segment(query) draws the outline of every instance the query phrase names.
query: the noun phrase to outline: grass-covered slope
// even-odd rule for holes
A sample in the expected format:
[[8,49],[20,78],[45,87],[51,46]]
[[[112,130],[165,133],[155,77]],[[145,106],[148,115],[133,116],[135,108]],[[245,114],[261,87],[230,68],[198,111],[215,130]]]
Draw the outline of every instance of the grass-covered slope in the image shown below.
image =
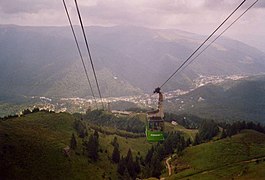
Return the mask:
[[0,173],[0,177],[5,177],[9,179],[23,179],[27,177],[36,178],[59,178],[63,176],[72,176],[71,165],[67,158],[64,157],[61,150],[68,145],[69,139],[74,131],[72,127],[73,119],[67,114],[57,114],[35,113],[24,117],[0,122],[0,156],[1,160]]
[[[70,152],[70,157],[65,156],[62,149],[69,145],[72,133],[76,133],[75,129],[73,128],[75,119],[71,114],[65,113],[58,113],[38,112],[29,114],[23,117],[15,118],[4,121],[0,121],[0,179],[101,179],[105,178],[118,179],[117,167],[118,166],[111,161],[111,157],[113,149],[111,142],[114,138],[116,136],[120,147],[121,154],[125,157],[129,148],[131,148],[134,157],[139,154],[144,157],[151,144],[147,143],[144,137],[142,138],[126,138],[114,135],[106,135],[99,132],[99,148],[101,149],[99,153],[99,160],[95,162],[91,161],[87,156],[83,155],[82,139],[76,136],[77,138],[77,149]],[[92,134],[94,130],[90,128],[88,134]]]
[[[0,179],[105,179],[117,179],[127,177],[127,176],[120,176],[117,172],[117,165],[111,159],[114,146],[111,144],[116,136],[119,145],[120,155],[125,158],[130,147],[134,160],[136,156],[144,158],[153,144],[147,142],[145,137],[132,136],[133,138],[129,138],[130,136],[120,136],[114,133],[118,132],[112,127],[100,127],[104,130],[99,131],[99,143],[98,160],[94,161],[87,157],[86,151],[84,153],[83,139],[79,137],[75,128],[76,116],[66,113],[35,112],[23,116],[0,121]],[[264,179],[265,157],[265,135],[252,130],[245,130],[240,133],[229,138],[213,141],[195,146],[191,146],[185,149],[180,157],[173,156],[171,163],[173,172],[171,176],[165,178],[174,179],[229,179],[233,178],[238,179]],[[169,123],[165,123],[167,132],[180,131],[188,138],[193,138],[197,130],[188,130],[179,125],[174,126]],[[77,148],[70,151],[70,155],[68,158],[63,152],[63,148],[69,146],[72,133],[76,134]],[[93,133],[96,126],[92,126],[89,121],[83,120],[79,122],[86,124],[87,132],[88,136],[84,137],[85,141]],[[162,167],[163,176],[165,176],[165,168]],[[141,177],[145,171],[144,169],[139,175]],[[132,134],[131,132],[123,131],[123,133]],[[143,169],[148,167],[141,166]]]
[[178,124],[176,125],[170,124],[172,123],[165,122],[165,132],[172,132],[176,131],[182,133],[185,138],[189,138],[193,141],[196,135],[197,132],[198,134],[198,130],[196,129],[188,129]]
[[229,179],[233,178],[240,179],[264,179],[265,177],[264,169],[265,165],[265,135],[251,130],[245,130],[241,132],[241,133],[226,139],[216,141],[202,144],[195,146],[187,148],[184,152],[183,156],[174,160],[172,164],[173,166],[174,174],[169,178],[171,179]]

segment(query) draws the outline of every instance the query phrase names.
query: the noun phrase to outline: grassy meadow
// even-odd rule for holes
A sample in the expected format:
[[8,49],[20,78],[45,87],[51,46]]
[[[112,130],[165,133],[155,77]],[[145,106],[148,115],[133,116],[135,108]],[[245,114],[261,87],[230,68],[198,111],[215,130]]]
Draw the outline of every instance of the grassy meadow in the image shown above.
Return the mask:
[[265,135],[261,133],[251,130],[243,130],[240,134],[224,139],[201,144],[196,146],[189,147],[184,151],[183,156],[175,158],[172,162],[174,174],[168,179],[229,179],[233,178],[238,179],[261,179],[265,178],[264,169],[261,168],[265,166]]
[[[126,156],[128,150],[130,147],[135,158],[136,154],[144,157],[151,144],[146,141],[144,137],[138,138],[126,138],[115,135],[106,135],[99,132],[99,141],[100,145],[99,160],[96,162],[91,162],[87,157],[83,155],[82,139],[78,137],[77,140],[77,150],[70,152],[70,157],[66,157],[63,152],[63,148],[69,146],[72,133],[77,133],[73,127],[75,118],[71,114],[65,113],[58,113],[37,112],[17,118],[9,119],[5,121],[0,121],[0,157],[1,161],[0,170],[0,176],[4,179],[102,179],[107,178],[116,179],[118,178],[117,165],[111,162],[111,158],[113,147],[111,143],[115,136],[117,137],[120,147],[121,155]],[[89,128],[89,134],[95,133],[93,129]]]

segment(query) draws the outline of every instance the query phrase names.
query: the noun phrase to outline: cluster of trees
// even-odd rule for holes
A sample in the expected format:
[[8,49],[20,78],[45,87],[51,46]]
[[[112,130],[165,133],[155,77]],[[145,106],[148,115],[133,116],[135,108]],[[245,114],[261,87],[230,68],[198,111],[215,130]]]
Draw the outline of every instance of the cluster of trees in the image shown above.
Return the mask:
[[90,135],[88,140],[84,140],[83,142],[84,150],[85,153],[88,157],[89,158],[94,161],[97,161],[99,157],[98,153],[99,151],[99,135],[97,131],[95,131],[93,132],[95,133]]
[[22,115],[25,115],[38,112],[44,112],[51,113],[55,113],[55,112],[51,110],[41,109],[41,110],[37,107],[33,108],[35,109],[29,110],[31,109],[26,109],[22,111]]
[[15,115],[11,115],[5,116],[0,118],[0,120],[7,120],[19,117],[17,114]]
[[194,145],[200,144],[200,143],[209,141],[210,140],[219,133],[219,128],[217,123],[216,123],[212,120],[204,120],[200,125],[198,131],[198,132],[195,137],[193,144]]
[[88,136],[88,132],[85,122],[84,122],[81,120],[75,120],[74,123],[74,128],[77,132],[78,136],[81,138],[86,138],[84,137]]
[[116,138],[110,143],[115,147],[112,154],[112,160],[115,164],[118,162],[118,166],[117,170],[120,175],[124,178],[128,179],[130,178],[134,179],[141,174],[141,178],[154,177],[160,178],[159,177],[164,166],[162,163],[163,159],[169,155],[173,153],[181,154],[184,149],[190,145],[190,139],[186,140],[179,133],[175,132],[169,134],[163,142],[158,143],[149,150],[144,159],[142,156],[136,156],[134,161],[132,154],[131,149],[128,150],[126,157],[120,157],[119,150],[119,145]]
[[[97,130],[95,130],[93,134],[91,134],[88,138],[88,131],[84,121],[79,120],[75,120],[74,123],[74,127],[79,137],[83,139],[83,144],[82,142],[83,148],[83,154],[87,156],[89,158],[94,161],[97,161],[99,157],[98,153],[99,151],[99,135]],[[77,141],[75,136],[73,132],[70,142],[70,148],[74,150],[76,149],[77,145]]]
[[[54,111],[42,109],[41,111],[38,107],[35,107],[35,108],[31,110],[29,109],[24,109],[21,114],[23,116],[27,115],[28,114],[39,112],[56,113]],[[10,115],[0,118],[0,120],[6,120],[16,118],[20,116],[16,114],[14,115]]]
[[231,137],[233,135],[240,133],[241,130],[247,129],[251,129],[265,134],[265,126],[260,124],[261,123],[248,122],[242,121],[238,121],[231,124],[232,123],[224,123],[226,122],[217,123],[211,120],[205,121],[207,120],[204,120],[199,127],[199,131],[196,135],[193,144],[194,145],[200,144],[200,143],[209,141],[210,140],[214,137],[220,132],[220,127],[222,130],[220,138],[222,139],[227,137]]
[[81,120],[77,120],[77,118],[74,122],[74,127],[77,132],[78,136],[81,138],[86,138],[84,137],[88,136],[88,126],[89,128],[104,134],[107,135],[114,135],[114,134],[118,135],[122,137],[129,138],[134,138],[145,137],[145,134],[143,133],[136,133],[130,132],[123,130],[116,129],[115,131],[106,129],[107,128],[102,128],[101,126],[89,123],[85,121],[81,118]]
[[115,134],[122,137],[129,138],[134,138],[145,137],[145,134],[143,133],[134,133],[122,130],[119,130],[117,129],[114,131],[103,128],[97,125],[88,124],[90,125],[88,126],[92,129],[97,130],[97,131],[106,135],[115,135]]
[[130,111],[138,113],[144,113],[149,111],[146,109],[145,109],[138,107],[133,107],[135,108],[130,108],[126,109],[126,111]]
[[88,111],[83,117],[83,119],[93,123],[94,124],[98,125],[103,126],[113,127],[122,130],[124,130],[135,133],[144,133],[145,129],[145,123],[140,120],[139,117],[135,116],[129,117],[131,116],[125,117],[118,117],[110,113],[103,110],[95,110],[91,111]]
[[[129,149],[125,157],[121,156],[120,151],[120,146],[116,137],[112,140],[111,144],[113,147],[113,151],[111,157],[111,161],[117,165],[117,171],[122,178],[130,179],[134,179],[138,177],[148,177],[152,176],[155,177],[159,177],[163,168],[162,160],[169,155],[173,153],[181,154],[184,149],[190,145],[190,139],[186,140],[179,133],[175,132],[167,135],[165,141],[161,142],[149,149],[147,154],[144,159],[139,153],[134,159],[133,157],[131,149]],[[88,138],[86,126],[84,121],[80,120],[76,120],[74,124],[78,134],[79,134],[79,137],[83,138],[83,154],[93,161],[97,161],[99,158],[99,136],[98,131],[95,130]],[[70,148],[75,150],[77,146],[76,136],[73,133],[70,142]]]
[[120,153],[118,141],[117,142],[117,137],[114,137],[113,142],[112,140],[111,144],[114,148],[112,153],[112,157],[111,158],[113,162],[117,164],[117,172],[125,179],[130,179],[130,177],[133,179],[135,179],[140,172],[141,172],[140,161],[138,156],[136,156],[136,160],[134,161],[132,154],[131,149],[128,150],[127,155],[125,158],[122,155],[120,158]]
[[[99,157],[98,153],[99,151],[99,135],[97,130],[95,130],[93,134],[91,134],[88,138],[88,129],[85,122],[82,120],[75,120],[74,123],[74,128],[76,131],[78,135],[78,137],[82,138],[83,144],[82,142],[83,148],[83,155],[85,155],[93,161],[97,161]],[[76,149],[77,143],[76,138],[74,134],[72,134],[72,137],[70,143],[70,148],[74,150]]]
[[265,134],[265,126],[260,124],[261,123],[248,122],[242,121],[238,121],[231,124],[225,123],[219,123],[219,126],[223,128],[221,135],[221,138],[231,137],[233,135],[238,134],[241,130],[248,129],[256,130],[257,131]]
[[112,161],[115,163],[119,163],[120,161],[120,154],[119,145],[117,141],[117,137],[115,136],[113,141],[111,143],[114,148],[113,150],[112,157]]
[[70,142],[70,148],[74,150],[77,148],[77,141],[74,133],[72,133],[72,136]]
[[125,158],[122,156],[118,164],[118,166],[117,170],[120,175],[124,177],[122,178],[129,179],[130,176],[134,180],[141,171],[140,160],[138,156],[136,156],[136,160],[134,162],[132,154],[130,147]]
[[155,146],[154,146],[150,149],[149,149],[144,161],[143,161],[142,165],[145,166],[145,170],[144,175],[145,177],[149,177],[151,176],[159,178],[160,175],[163,168],[163,166],[161,162],[165,157],[175,152],[176,153],[181,154],[184,149],[190,145],[190,139],[186,140],[185,140],[183,136],[176,132],[172,133],[170,133],[167,137],[164,142],[159,143]]
[[203,120],[203,119],[200,118],[196,116],[192,115],[185,114],[179,115],[171,113],[165,113],[165,121],[169,122],[174,121],[181,125],[182,126],[188,129],[197,129]]

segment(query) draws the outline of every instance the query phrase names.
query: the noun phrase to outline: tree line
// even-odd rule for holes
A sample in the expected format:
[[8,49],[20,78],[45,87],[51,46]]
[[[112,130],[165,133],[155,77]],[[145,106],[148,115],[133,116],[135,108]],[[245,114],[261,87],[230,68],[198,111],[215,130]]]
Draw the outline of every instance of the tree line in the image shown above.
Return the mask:
[[[135,158],[133,157],[131,149],[129,148],[126,156],[125,157],[120,154],[120,146],[116,137],[110,142],[113,147],[113,150],[110,159],[114,164],[117,164],[117,172],[121,179],[133,179],[138,178],[159,177],[164,167],[162,163],[163,159],[170,155],[174,153],[181,155],[182,151],[191,144],[190,139],[185,140],[181,134],[177,132],[172,133],[168,134],[163,142],[160,142],[153,146],[148,151],[145,157],[140,156],[139,151]],[[97,131],[94,131],[94,133],[90,135],[88,139],[84,138],[82,145],[84,150],[83,155],[87,156],[91,161],[96,161],[100,158],[98,152],[100,151],[99,140],[99,135]],[[76,149],[77,145],[76,137],[73,133],[70,141],[70,145],[71,149]]]
[[261,123],[257,123],[250,121],[251,122],[241,121],[237,121],[231,124],[227,123],[224,122],[218,124],[222,129],[221,138],[231,137],[232,136],[239,133],[243,130],[245,129],[249,129],[257,131],[265,134],[265,126],[260,124]]
[[[97,131],[93,131],[95,132],[88,137],[88,134],[85,135],[85,137],[80,137],[84,139],[82,139],[82,145],[83,155],[87,156],[90,160],[95,161],[97,161],[99,158],[99,139],[99,135]],[[71,137],[70,143],[70,147],[72,150],[76,150],[77,148],[77,142],[75,134],[73,133]],[[87,137],[89,138],[84,138]]]
[[[122,180],[123,178],[130,179],[134,179],[138,176],[141,171],[140,162],[140,158],[137,156],[135,160],[134,160],[131,149],[129,147],[129,149],[126,156],[124,157],[120,155],[120,147],[116,136],[115,138],[111,141],[111,145],[113,146],[113,151],[111,155],[111,159],[110,159],[113,163],[117,164],[117,171],[118,173],[121,177]],[[99,139],[99,135],[97,131],[94,131],[94,133],[90,135],[88,139],[87,138],[83,138],[82,149],[83,147],[83,155],[87,156],[89,160],[90,161],[94,162],[98,160],[99,158],[100,146]],[[77,142],[75,134],[73,133],[71,137],[70,143],[70,147],[73,151],[77,149]],[[105,176],[104,174],[101,176]]]
[[185,140],[183,136],[181,136],[181,134],[177,132],[173,132],[169,134],[168,134],[166,138],[163,142],[157,143],[157,145],[152,147],[153,148],[149,149],[142,164],[144,168],[143,175],[145,178],[150,177],[155,177],[159,178],[160,175],[163,168],[162,160],[168,156],[176,152],[179,156],[180,155],[184,149],[190,145],[190,139]]
[[121,117],[116,116],[111,113],[107,112],[103,110],[95,110],[91,111],[87,111],[86,113],[82,118],[87,121],[100,126],[106,126],[115,128],[135,133],[144,133],[145,131],[145,123],[140,120],[138,116],[129,116],[125,117],[121,116]]
[[20,115],[17,115],[19,114],[5,116],[0,118],[0,120],[7,120],[19,117],[20,116],[24,116],[30,114],[39,112],[54,113],[55,113],[54,111],[45,109],[40,109],[37,107],[33,108],[32,110],[30,109],[24,109],[21,113]]
[[166,122],[170,122],[174,121],[181,125],[182,126],[188,129],[198,129],[199,125],[203,122],[204,119],[200,118],[200,117],[188,114],[183,114],[179,115],[172,113],[165,113],[165,118],[164,118]]
[[140,177],[139,175],[141,171],[140,160],[140,159],[137,155],[134,161],[131,149],[129,147],[129,149],[126,156],[125,157],[121,156],[120,158],[119,150],[119,146],[115,145],[114,146],[114,147],[112,155],[112,161],[115,163],[117,163],[117,171],[121,177],[121,179],[131,179],[129,178],[135,179],[136,177]]
[[184,149],[190,145],[190,139],[186,140],[177,132],[172,132],[166,136],[165,141],[157,143],[157,144],[153,146],[148,151],[144,159],[139,153],[133,160],[131,149],[128,150],[126,157],[120,156],[119,151],[119,144],[117,143],[117,139],[113,139],[112,144],[114,147],[112,155],[112,161],[116,163],[118,162],[117,172],[121,175],[122,179],[127,179],[131,178],[133,179],[137,178],[142,178],[155,177],[159,178],[164,167],[162,161],[168,156],[174,153],[181,154]]
[[201,143],[209,141],[213,139],[213,137],[217,136],[220,131],[221,131],[221,133],[219,139],[224,139],[222,138],[230,137],[239,133],[243,130],[248,129],[254,130],[265,134],[265,126],[260,124],[261,123],[257,123],[250,121],[251,122],[241,121],[237,121],[232,123],[222,122],[217,123],[212,120],[204,120],[200,125],[197,133],[194,140],[193,145],[201,144]]
[[193,145],[195,145],[212,140],[212,138],[216,136],[219,132],[219,128],[217,123],[212,120],[205,120],[199,125],[198,132],[195,136],[194,140]]
[[116,129],[115,131],[110,131],[112,130],[105,129],[99,126],[95,125],[89,124],[89,127],[92,129],[96,130],[101,133],[107,135],[115,135],[115,134],[122,137],[129,138],[134,138],[145,137],[145,134],[143,133],[136,133],[130,132],[123,130]]

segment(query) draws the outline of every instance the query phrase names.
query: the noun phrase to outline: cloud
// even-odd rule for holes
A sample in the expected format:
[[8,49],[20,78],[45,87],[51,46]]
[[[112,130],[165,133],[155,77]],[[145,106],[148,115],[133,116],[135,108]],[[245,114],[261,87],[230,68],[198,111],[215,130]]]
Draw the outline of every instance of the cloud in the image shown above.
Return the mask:
[[[162,28],[174,28],[195,31],[200,28],[207,33],[209,32],[204,29],[212,29],[226,17],[242,0],[221,0],[217,1],[213,0],[137,0],[130,1],[120,0],[78,0],[78,1],[83,19],[85,25],[101,25],[105,26],[120,25],[131,25],[151,27]],[[0,3],[0,22],[7,24],[32,25],[68,25],[62,2],[62,0],[14,0],[10,1],[6,0],[2,0]],[[73,0],[65,0],[69,9],[74,24],[78,24],[78,22],[75,5]],[[256,12],[254,7],[251,11],[255,12],[250,17],[251,21],[255,21],[262,12]],[[256,9],[263,8],[265,5],[264,1],[261,1],[256,4]],[[244,7],[253,2],[252,0],[247,0]]]
[[85,18],[90,20],[88,21],[95,24],[99,23],[100,24],[108,22],[111,24],[126,24],[142,26],[161,27],[165,25],[173,26],[185,22],[193,21],[192,18],[196,13],[205,13],[201,8],[204,2],[203,0],[194,1],[192,0],[151,0],[153,1],[147,0],[127,1],[121,0],[99,0],[92,6],[81,6],[82,14]]
[[[124,25],[144,26],[145,27],[178,29],[201,34],[207,35],[213,31],[243,0],[182,0],[77,0],[81,11],[83,21],[86,26],[95,25],[103,26]],[[32,26],[52,26],[50,25],[68,26],[68,22],[63,5],[62,0],[0,0],[0,24],[12,24]],[[264,20],[265,12],[265,1],[259,0],[259,2],[231,28],[225,35],[242,40],[246,37],[255,41],[265,41],[259,37],[264,37],[265,31],[265,24]],[[74,0],[65,0],[74,24],[79,25]],[[238,15],[256,0],[246,0],[245,4],[241,7],[234,17]]]
[[32,13],[37,13],[41,11],[41,10],[50,9],[57,9],[59,4],[58,1],[42,0],[17,0],[7,1],[3,0],[1,1],[0,2],[0,10],[5,13],[8,14],[13,14]]
[[204,5],[207,8],[219,9],[223,8],[232,7],[234,6],[235,7],[239,5],[242,1],[243,0],[232,0],[234,1],[228,0],[221,0],[217,1],[209,0],[205,0]]
[[[234,1],[228,0],[221,0],[217,1],[211,0],[205,0],[204,5],[206,8],[217,9],[225,8],[236,7],[242,2],[244,1],[242,0],[232,0]],[[261,0],[260,0],[255,4],[254,8],[264,8],[265,6],[265,1]],[[250,4],[254,3],[257,0],[246,0],[242,6],[243,9],[247,8]]]
[[[223,13],[236,7],[242,0],[222,0],[218,1],[210,0],[152,0],[136,0],[132,1],[116,0],[78,0],[81,11],[85,21],[89,24],[128,24],[152,26],[170,24],[174,25],[182,23],[187,23],[193,21],[195,16],[197,22],[213,21],[211,20],[218,17]],[[65,15],[63,9],[62,2],[51,0],[11,0],[13,1],[4,0],[0,2],[0,13],[8,18],[8,13],[10,16],[10,21],[15,21],[11,16],[19,16],[24,20],[27,25],[31,23],[30,15],[34,16],[39,15],[40,19],[43,17],[47,19],[52,14],[56,17],[62,16],[62,18],[57,19],[58,24],[62,24],[66,22],[63,19]],[[73,0],[65,0],[71,12],[72,16],[76,16],[75,7]],[[264,7],[264,0],[263,2],[259,2],[258,7]],[[51,23],[56,21],[50,17],[50,19]],[[206,17],[211,13],[212,13],[211,17]],[[201,17],[203,21],[196,17]],[[219,8],[219,12],[215,10]],[[32,22],[35,24],[38,22]]]

